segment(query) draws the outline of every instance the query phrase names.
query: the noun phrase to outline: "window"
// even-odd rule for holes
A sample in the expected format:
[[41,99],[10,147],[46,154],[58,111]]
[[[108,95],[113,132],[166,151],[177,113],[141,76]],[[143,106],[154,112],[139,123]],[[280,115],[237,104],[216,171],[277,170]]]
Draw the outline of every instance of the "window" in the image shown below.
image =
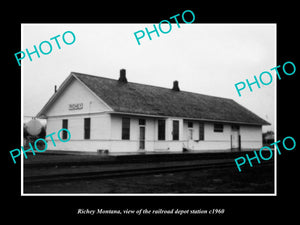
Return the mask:
[[214,132],[223,132],[223,124],[214,124]]
[[165,120],[158,120],[158,140],[165,140]]
[[146,120],[144,119],[139,119],[139,125],[146,125]]
[[173,130],[172,134],[173,136],[173,140],[179,140],[179,121],[177,120],[173,120]]
[[84,118],[84,139],[90,139],[90,120],[91,122],[90,118]]
[[232,131],[239,131],[239,125],[232,125],[232,127],[231,125]]
[[123,119],[122,117],[122,140],[129,140],[130,138],[130,118],[128,118],[124,117]]
[[199,125],[199,138],[200,142],[202,140],[204,140],[204,123],[200,122]]
[[189,121],[187,122],[188,130],[188,140],[193,140],[193,122]]
[[[63,119],[62,122],[62,128],[64,129],[68,129],[68,120],[67,119]],[[68,134],[67,131],[63,130],[62,133],[62,139],[65,140],[68,138]]]

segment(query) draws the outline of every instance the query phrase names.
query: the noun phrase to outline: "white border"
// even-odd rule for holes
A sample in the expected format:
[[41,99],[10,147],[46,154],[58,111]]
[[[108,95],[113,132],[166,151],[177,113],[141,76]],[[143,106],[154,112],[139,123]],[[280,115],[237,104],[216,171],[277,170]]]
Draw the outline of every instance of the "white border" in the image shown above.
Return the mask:
[[[23,92],[24,94],[24,85],[23,87],[24,81],[23,83],[24,74],[23,76],[24,71],[24,67],[21,63],[21,146],[24,146],[23,139],[24,141],[23,134],[23,126],[24,120],[23,122],[24,116],[24,103],[23,101],[24,97]],[[24,181],[23,177],[24,173],[24,157],[21,157],[21,196],[27,195],[25,194],[24,193]],[[24,28],[22,23],[21,26],[21,49],[24,49],[23,42],[23,32]]]
[[[273,80],[275,80],[274,97],[275,95],[274,113],[274,141],[277,142],[277,78]],[[277,155],[278,157],[277,152],[275,149],[275,145],[274,147],[274,183],[274,196],[277,196]],[[275,23],[276,27],[275,28],[276,32],[275,41],[275,53],[276,51],[275,58],[275,65],[278,65],[277,56],[277,37],[278,33],[277,27],[277,23]]]
[[[139,193],[131,194],[124,193],[112,194],[97,194],[93,193],[89,194],[69,194],[63,193],[65,194],[54,193],[44,194],[24,193],[24,184],[23,179],[24,169],[23,171],[24,163],[24,157],[21,157],[21,196],[277,196],[277,151],[274,150],[275,155],[274,160],[274,193],[235,193],[231,194],[225,193],[205,193],[201,194],[197,193],[179,194],[167,194],[159,193],[143,194]],[[23,106],[23,72],[24,70],[22,65],[21,68],[21,146],[23,146]],[[275,86],[274,90],[275,94],[275,102],[274,127],[275,141],[277,141],[277,79],[273,79],[275,80]],[[274,24],[276,32],[275,40],[275,65],[277,65],[277,23],[262,23],[260,24]],[[23,25],[29,24],[31,23],[21,23],[21,49],[23,49]],[[243,23],[248,25],[251,24],[259,24],[257,23]],[[53,24],[47,23],[44,25],[51,25]],[[207,23],[210,24],[219,24],[217,23]],[[239,23],[229,23],[232,24],[241,24]],[[84,24],[90,24],[89,22]],[[228,22],[224,24],[229,24]],[[33,25],[35,24],[30,24]]]

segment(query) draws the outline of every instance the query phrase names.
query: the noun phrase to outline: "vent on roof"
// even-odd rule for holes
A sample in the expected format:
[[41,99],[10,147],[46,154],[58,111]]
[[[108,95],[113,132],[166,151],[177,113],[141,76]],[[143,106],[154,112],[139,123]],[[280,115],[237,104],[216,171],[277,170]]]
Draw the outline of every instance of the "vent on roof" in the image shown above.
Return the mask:
[[120,72],[120,76],[118,81],[120,82],[127,83],[128,82],[126,76],[126,70],[125,69],[121,69]]
[[176,91],[180,91],[178,83],[178,81],[174,81],[173,83],[173,87],[172,90]]

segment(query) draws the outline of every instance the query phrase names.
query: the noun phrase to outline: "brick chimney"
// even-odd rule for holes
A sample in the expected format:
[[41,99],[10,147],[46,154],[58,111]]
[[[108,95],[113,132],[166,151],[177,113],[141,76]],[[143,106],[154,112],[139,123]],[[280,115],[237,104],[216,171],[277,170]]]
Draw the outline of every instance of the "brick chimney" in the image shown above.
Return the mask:
[[180,91],[179,87],[178,82],[176,79],[173,83],[173,86],[172,90],[175,91]]
[[120,72],[120,76],[118,81],[123,83],[127,83],[128,82],[126,76],[126,70],[125,69],[121,69]]

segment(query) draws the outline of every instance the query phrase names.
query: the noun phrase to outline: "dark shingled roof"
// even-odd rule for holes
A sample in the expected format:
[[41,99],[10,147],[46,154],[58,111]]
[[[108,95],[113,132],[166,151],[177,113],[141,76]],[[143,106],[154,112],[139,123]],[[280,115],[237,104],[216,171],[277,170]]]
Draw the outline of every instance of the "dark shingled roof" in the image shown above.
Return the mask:
[[174,91],[171,89],[135,83],[130,82],[126,83],[122,83],[117,80],[95,76],[74,72],[71,73],[75,76],[115,111],[122,113],[144,114],[151,115],[190,118],[206,120],[260,125],[266,125],[270,124],[231,99],[217,97],[194,93],[183,91]]

